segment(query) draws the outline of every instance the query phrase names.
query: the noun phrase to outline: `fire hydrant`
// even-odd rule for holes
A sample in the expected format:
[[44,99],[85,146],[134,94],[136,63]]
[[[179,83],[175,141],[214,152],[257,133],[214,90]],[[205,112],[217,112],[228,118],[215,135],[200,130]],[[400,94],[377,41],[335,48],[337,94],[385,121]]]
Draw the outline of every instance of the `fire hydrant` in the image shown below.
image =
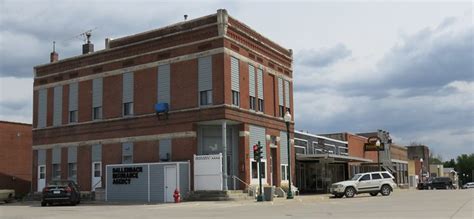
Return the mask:
[[179,203],[180,201],[180,194],[178,189],[175,189],[173,196],[174,197],[174,201],[175,203]]

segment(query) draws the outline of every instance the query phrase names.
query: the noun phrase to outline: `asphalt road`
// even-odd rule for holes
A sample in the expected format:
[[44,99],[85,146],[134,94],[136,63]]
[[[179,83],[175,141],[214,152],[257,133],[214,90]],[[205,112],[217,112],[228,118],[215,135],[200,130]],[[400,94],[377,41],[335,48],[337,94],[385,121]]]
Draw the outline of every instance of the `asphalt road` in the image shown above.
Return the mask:
[[220,202],[189,202],[177,204],[110,204],[88,203],[75,206],[63,206],[39,207],[39,202],[0,204],[0,219],[12,219],[33,218],[38,219],[81,218],[94,219],[111,218],[115,219],[126,218],[142,219],[151,218],[224,218],[228,219],[239,218],[352,218],[474,218],[474,189],[468,190],[437,190],[433,191],[397,190],[388,197],[377,196],[373,197],[367,194],[360,195],[350,199],[345,198],[339,199],[332,198],[328,195],[314,195],[300,196],[293,200],[277,199],[273,202],[236,201]]

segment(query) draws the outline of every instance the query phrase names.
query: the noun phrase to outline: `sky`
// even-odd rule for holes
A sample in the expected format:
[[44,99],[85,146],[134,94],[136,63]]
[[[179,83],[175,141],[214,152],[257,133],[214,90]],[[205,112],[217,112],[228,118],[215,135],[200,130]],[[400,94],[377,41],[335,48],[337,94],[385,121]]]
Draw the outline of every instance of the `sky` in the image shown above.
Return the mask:
[[215,13],[217,9],[226,8],[229,14],[286,48],[293,49],[295,129],[317,134],[340,132],[371,132],[379,129],[388,130],[397,145],[407,145],[415,143],[428,145],[433,152],[446,160],[461,154],[474,152],[474,33],[472,1],[418,1],[414,3],[403,1],[229,1],[179,1],[166,2],[145,0],[125,1],[121,0],[109,1],[46,1],[0,0],[0,120],[32,123],[32,86],[33,66],[48,63],[53,41],[61,59],[81,54],[82,40],[78,34],[93,28],[92,40],[97,50],[104,49],[104,38],[115,38],[146,31],[182,21],[185,13],[190,19]]

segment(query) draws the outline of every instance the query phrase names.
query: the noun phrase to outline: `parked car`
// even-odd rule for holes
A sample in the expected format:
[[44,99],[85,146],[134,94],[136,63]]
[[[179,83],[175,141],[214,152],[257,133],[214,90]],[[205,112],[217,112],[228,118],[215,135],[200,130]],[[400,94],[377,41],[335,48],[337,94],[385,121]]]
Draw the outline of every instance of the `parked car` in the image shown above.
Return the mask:
[[74,181],[70,180],[54,180],[49,182],[47,186],[43,189],[42,194],[42,199],[41,206],[45,206],[49,204],[58,203],[64,203],[72,205],[80,204],[80,192],[79,187]]
[[432,189],[453,189],[454,187],[451,178],[447,177],[436,177],[429,181],[428,181],[427,185],[427,189],[431,190]]
[[426,181],[418,183],[417,188],[420,190],[424,190],[428,189],[428,184],[432,182],[431,181],[435,178],[433,177],[429,177],[431,178],[426,179]]
[[465,184],[461,187],[464,189],[474,188],[474,182],[470,182]]
[[384,196],[388,196],[392,192],[395,187],[396,189],[396,183],[392,180],[394,179],[393,175],[386,171],[379,171],[381,172],[376,172],[360,173],[355,175],[352,179],[345,181],[335,183],[331,185],[330,191],[336,198],[340,198],[344,196],[348,198],[352,198],[355,194],[366,193],[370,193],[370,195],[375,196],[380,193]]
[[4,189],[0,190],[0,201],[4,201],[6,203],[12,202],[14,200],[15,194],[15,190],[9,189]]

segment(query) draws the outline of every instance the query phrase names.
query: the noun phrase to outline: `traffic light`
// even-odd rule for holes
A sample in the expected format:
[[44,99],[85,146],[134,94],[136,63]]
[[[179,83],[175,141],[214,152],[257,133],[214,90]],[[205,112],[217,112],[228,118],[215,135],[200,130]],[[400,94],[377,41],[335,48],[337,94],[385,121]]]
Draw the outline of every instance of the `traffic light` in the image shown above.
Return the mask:
[[260,162],[260,161],[263,157],[262,158],[263,151],[263,147],[261,145],[257,144],[256,143],[253,147],[254,159],[255,160],[258,162]]
[[257,144],[256,144],[253,146],[254,160],[258,161],[259,159],[259,148]]

